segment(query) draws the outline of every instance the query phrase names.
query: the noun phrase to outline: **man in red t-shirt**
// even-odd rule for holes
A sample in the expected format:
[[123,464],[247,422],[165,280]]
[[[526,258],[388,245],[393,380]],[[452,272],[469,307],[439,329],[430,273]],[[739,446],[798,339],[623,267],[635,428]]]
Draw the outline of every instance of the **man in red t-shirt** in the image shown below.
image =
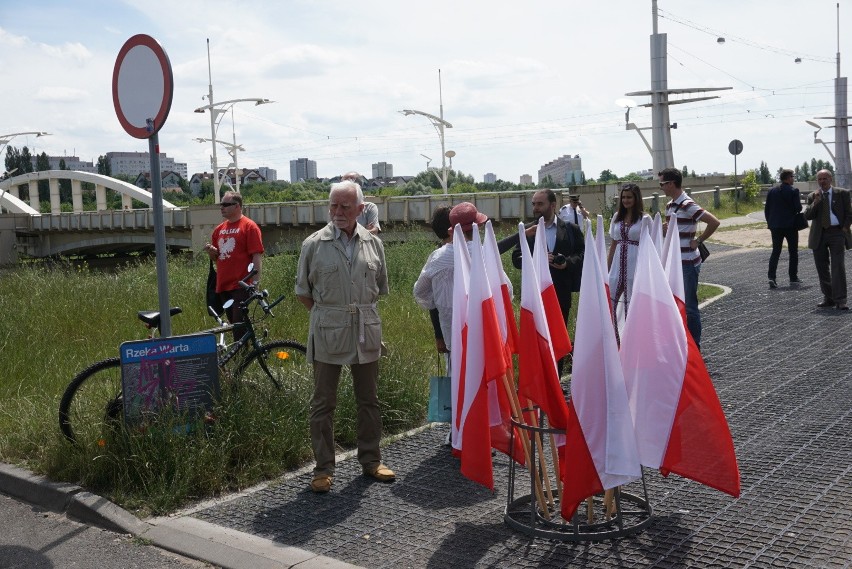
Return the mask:
[[216,263],[217,271],[216,292],[223,303],[229,299],[234,299],[234,304],[225,311],[230,323],[243,322],[243,315],[237,304],[248,297],[246,291],[239,287],[238,281],[246,276],[249,263],[253,263],[256,274],[253,279],[256,284],[260,280],[262,257],[264,250],[260,229],[256,223],[242,214],[242,196],[237,192],[229,191],[224,194],[220,207],[224,221],[213,230],[211,241],[203,248]]

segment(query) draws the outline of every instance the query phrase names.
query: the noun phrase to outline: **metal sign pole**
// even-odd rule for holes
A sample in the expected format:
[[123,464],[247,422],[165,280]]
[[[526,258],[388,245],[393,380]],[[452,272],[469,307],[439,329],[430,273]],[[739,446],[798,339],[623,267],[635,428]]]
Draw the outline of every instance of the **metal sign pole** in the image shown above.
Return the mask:
[[149,139],[149,147],[151,182],[152,204],[154,223],[157,281],[160,318],[160,330],[162,338],[171,336],[170,302],[169,297],[167,269],[167,255],[165,235],[161,177],[158,136],[156,131]]

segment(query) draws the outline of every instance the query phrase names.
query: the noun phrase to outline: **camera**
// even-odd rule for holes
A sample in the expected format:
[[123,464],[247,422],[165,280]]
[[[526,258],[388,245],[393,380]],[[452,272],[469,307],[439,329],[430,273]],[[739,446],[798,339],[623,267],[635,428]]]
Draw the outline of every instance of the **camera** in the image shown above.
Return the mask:
[[566,258],[563,254],[559,253],[553,257],[553,264],[560,265],[565,263],[567,259]]

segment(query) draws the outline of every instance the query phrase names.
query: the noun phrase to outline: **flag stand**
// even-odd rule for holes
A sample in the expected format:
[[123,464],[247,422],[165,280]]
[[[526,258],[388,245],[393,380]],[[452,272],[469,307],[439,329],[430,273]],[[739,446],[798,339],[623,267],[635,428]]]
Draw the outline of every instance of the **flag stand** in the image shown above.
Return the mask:
[[[641,482],[641,496],[626,492],[621,487],[607,493],[615,500],[614,514],[606,516],[605,493],[592,497],[591,511],[597,514],[588,520],[586,508],[580,507],[569,522],[560,516],[559,491],[554,491],[554,503],[547,502],[548,511],[542,511],[541,502],[534,499],[536,488],[541,488],[542,479],[548,472],[559,472],[556,468],[542,469],[538,468],[539,461],[555,460],[552,452],[536,458],[537,445],[530,445],[529,464],[517,470],[516,461],[510,461],[508,481],[507,502],[503,521],[510,527],[527,535],[559,541],[574,542],[597,541],[626,537],[644,529],[652,521],[652,510],[649,500],[643,471]],[[544,426],[534,426],[512,419],[513,426],[529,440],[551,435],[564,435],[565,431]],[[515,498],[517,473],[530,472],[529,493]],[[538,413],[537,407],[523,411]],[[541,419],[537,425],[545,425]],[[512,439],[516,436],[513,428]]]

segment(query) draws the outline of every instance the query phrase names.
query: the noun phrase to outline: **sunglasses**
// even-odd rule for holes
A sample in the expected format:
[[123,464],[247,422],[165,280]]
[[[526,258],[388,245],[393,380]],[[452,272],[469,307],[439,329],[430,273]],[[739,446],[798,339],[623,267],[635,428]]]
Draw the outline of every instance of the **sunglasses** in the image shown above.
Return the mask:
[[237,205],[237,202],[223,202],[219,204],[220,208],[227,208],[232,206]]
[[667,181],[663,181],[659,183],[659,186],[662,187],[672,182],[671,180]]

